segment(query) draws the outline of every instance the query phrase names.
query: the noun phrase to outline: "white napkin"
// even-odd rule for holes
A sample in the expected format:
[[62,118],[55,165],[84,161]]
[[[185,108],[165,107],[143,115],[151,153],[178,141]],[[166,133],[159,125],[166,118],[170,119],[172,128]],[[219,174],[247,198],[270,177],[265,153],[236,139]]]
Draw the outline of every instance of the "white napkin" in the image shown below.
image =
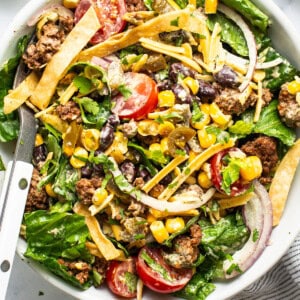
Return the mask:
[[233,300],[300,300],[300,236],[299,234],[297,238],[294,242],[288,251],[276,265],[267,273],[257,281],[251,285],[247,288],[241,293],[230,299]]

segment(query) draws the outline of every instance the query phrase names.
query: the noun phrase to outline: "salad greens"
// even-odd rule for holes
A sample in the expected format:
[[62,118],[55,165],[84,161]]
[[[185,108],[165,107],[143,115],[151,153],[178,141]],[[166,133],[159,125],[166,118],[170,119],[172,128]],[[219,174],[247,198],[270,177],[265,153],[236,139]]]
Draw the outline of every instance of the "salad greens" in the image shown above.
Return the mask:
[[4,102],[3,101],[4,97],[8,94],[8,91],[12,88],[15,74],[20,59],[25,50],[28,43],[28,36],[24,36],[18,41],[17,46],[17,54],[13,57],[8,60],[2,67],[0,71],[0,142],[6,142],[11,141],[17,138],[19,130],[19,123],[16,112],[9,114],[4,114],[3,109]]
[[285,125],[281,120],[278,114],[277,108],[278,102],[277,100],[273,100],[269,105],[262,109],[261,117],[257,123],[253,123],[254,112],[253,110],[249,110],[242,114],[241,120],[236,121],[233,125],[229,127],[229,132],[236,135],[240,137],[245,137],[252,133],[259,133],[278,138],[282,143],[288,146],[292,146],[296,138],[296,133],[290,128]]
[[83,284],[81,284],[78,279],[70,274],[64,265],[59,263],[58,258],[61,258],[69,260],[78,260],[90,263],[94,258],[87,249],[85,245],[90,236],[89,231],[85,223],[84,217],[74,214],[63,212],[51,212],[40,210],[25,214],[24,224],[26,225],[26,238],[28,246],[24,255],[42,263],[45,267],[49,269],[54,273],[62,277],[73,285],[83,289],[88,288],[92,283],[91,279]]

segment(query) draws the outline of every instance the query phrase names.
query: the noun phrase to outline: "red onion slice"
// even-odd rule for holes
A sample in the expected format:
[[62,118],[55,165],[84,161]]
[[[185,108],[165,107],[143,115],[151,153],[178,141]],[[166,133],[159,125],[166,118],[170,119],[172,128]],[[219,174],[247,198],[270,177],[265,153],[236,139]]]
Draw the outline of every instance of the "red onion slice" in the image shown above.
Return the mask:
[[[244,246],[232,256],[232,259],[228,259],[224,261],[223,266],[225,277],[229,279],[241,274],[238,270],[234,269],[229,275],[228,272],[233,264],[242,272],[246,271],[260,256],[267,245],[272,231],[272,206],[270,198],[265,188],[257,181],[254,184],[254,190],[256,195],[244,206],[243,212],[246,224],[250,231],[250,237]],[[256,230],[258,234],[258,238],[256,240],[252,237]]]
[[60,16],[67,17],[72,17],[72,19],[74,15],[72,11],[63,6],[59,4],[50,4],[44,7],[40,10],[32,17],[28,20],[27,25],[30,27],[34,26],[40,19],[42,16],[49,12],[57,12]]
[[228,7],[221,4],[218,5],[218,10],[224,14],[240,27],[245,37],[246,41],[249,51],[249,63],[247,72],[243,82],[242,83],[239,87],[240,92],[242,92],[246,89],[250,82],[252,78],[255,69],[257,57],[257,51],[256,44],[254,36],[249,27],[240,15],[239,15],[234,11]]
[[280,57],[277,58],[271,61],[261,63],[257,63],[256,65],[256,69],[265,69],[274,67],[282,63],[283,61],[284,60]]

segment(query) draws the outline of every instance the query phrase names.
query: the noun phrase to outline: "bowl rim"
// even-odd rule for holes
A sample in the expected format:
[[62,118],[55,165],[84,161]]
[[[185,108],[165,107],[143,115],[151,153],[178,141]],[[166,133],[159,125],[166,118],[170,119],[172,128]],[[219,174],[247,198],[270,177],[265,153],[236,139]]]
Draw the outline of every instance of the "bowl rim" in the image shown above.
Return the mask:
[[[237,294],[268,272],[280,259],[286,252],[300,231],[300,225],[295,218],[291,219],[286,217],[287,213],[285,210],[281,223],[273,230],[271,237],[271,247],[267,247],[261,256],[253,266],[237,278],[224,283],[220,282],[217,283],[217,290],[207,297],[207,300],[216,300],[227,299]],[[0,47],[0,62],[9,58],[13,52],[12,48],[21,32],[27,34],[30,30],[25,24],[29,17],[35,14],[40,8],[48,3],[57,3],[61,0],[30,0],[16,15],[0,40],[2,45],[8,45],[8,47]],[[300,37],[295,28],[291,22],[277,5],[273,1],[251,0],[266,12],[267,10],[271,20],[276,21],[272,26],[280,27],[282,35],[286,34],[289,38],[292,49],[288,51],[286,57],[300,69]],[[51,284],[72,296],[82,299],[91,299],[93,293],[98,293],[99,297],[99,290],[92,288],[92,292],[78,290],[46,270],[39,264],[25,258],[23,254],[26,248],[26,242],[19,238],[17,249],[17,254],[47,281]],[[297,193],[295,184],[294,183],[290,193],[289,198],[297,198]],[[280,240],[280,243],[273,239],[274,234],[284,238]],[[151,299],[159,299],[160,295],[154,294],[157,296],[151,295]],[[297,173],[295,177],[300,178],[300,171],[298,167]],[[216,292],[222,288],[222,293]],[[281,49],[283,53],[285,54],[285,50]],[[228,284],[228,282],[233,282],[233,284]],[[261,268],[257,265],[264,266]]]

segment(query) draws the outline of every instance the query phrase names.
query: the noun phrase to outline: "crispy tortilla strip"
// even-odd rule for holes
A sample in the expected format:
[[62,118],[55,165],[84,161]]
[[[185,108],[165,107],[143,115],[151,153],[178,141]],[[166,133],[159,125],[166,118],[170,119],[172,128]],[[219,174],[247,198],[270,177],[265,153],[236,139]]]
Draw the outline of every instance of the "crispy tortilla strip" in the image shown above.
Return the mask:
[[[91,216],[90,212],[86,206],[79,202],[74,204],[73,210],[75,213],[85,217],[86,224],[89,229],[91,236],[101,255],[107,260],[114,260],[112,259],[120,260],[124,260],[126,259],[125,255],[123,251],[116,248],[108,238],[103,233],[97,220],[94,216]],[[90,250],[91,243],[87,245]]]
[[191,32],[200,34],[204,23],[205,25],[205,19],[201,13],[193,10],[195,9],[191,6],[187,6],[186,9],[169,12],[158,16],[134,28],[115,35],[111,37],[104,42],[82,51],[76,60],[89,60],[94,56],[103,57],[108,55],[121,49],[137,43],[141,37],[151,37],[155,36],[161,32],[169,32],[181,29]]
[[202,165],[215,154],[222,150],[232,147],[235,143],[233,139],[230,139],[227,143],[221,144],[223,143],[219,143],[215,144],[199,154],[184,168],[180,175],[173,179],[173,180],[165,190],[159,195],[158,199],[167,201],[177,190],[183,183],[194,171],[199,170]]
[[49,124],[61,133],[66,133],[66,132],[68,128],[68,123],[65,121],[64,121],[61,119],[56,115],[45,113],[41,115],[40,115],[39,119],[45,123]]
[[272,202],[273,212],[273,226],[278,225],[281,218],[292,182],[300,159],[300,139],[298,139],[295,144],[291,147],[282,160],[276,171],[270,187],[269,194]]
[[253,192],[251,192],[249,193],[234,197],[224,198],[218,200],[218,203],[221,209],[226,209],[239,206],[244,205],[255,195]]
[[112,243],[103,233],[95,216],[90,216],[89,217],[85,217],[87,227],[88,227],[92,238],[97,246],[100,252],[106,260],[112,260],[116,259],[121,260],[119,259],[125,258],[124,252],[122,250],[116,249],[114,245]]
[[8,114],[20,107],[31,95],[35,89],[38,83],[39,79],[38,75],[34,72],[31,72],[21,83],[18,87],[11,91],[10,91],[8,95],[4,97],[4,108],[3,110],[5,114]]
[[56,86],[70,64],[82,49],[84,48],[91,38],[97,31],[101,27],[97,16],[92,6],[85,14],[68,35],[66,39],[61,46],[60,50],[55,54],[47,65],[43,74],[35,90],[30,99],[31,102],[37,107],[42,110],[46,108],[49,104],[51,99],[55,92]]

